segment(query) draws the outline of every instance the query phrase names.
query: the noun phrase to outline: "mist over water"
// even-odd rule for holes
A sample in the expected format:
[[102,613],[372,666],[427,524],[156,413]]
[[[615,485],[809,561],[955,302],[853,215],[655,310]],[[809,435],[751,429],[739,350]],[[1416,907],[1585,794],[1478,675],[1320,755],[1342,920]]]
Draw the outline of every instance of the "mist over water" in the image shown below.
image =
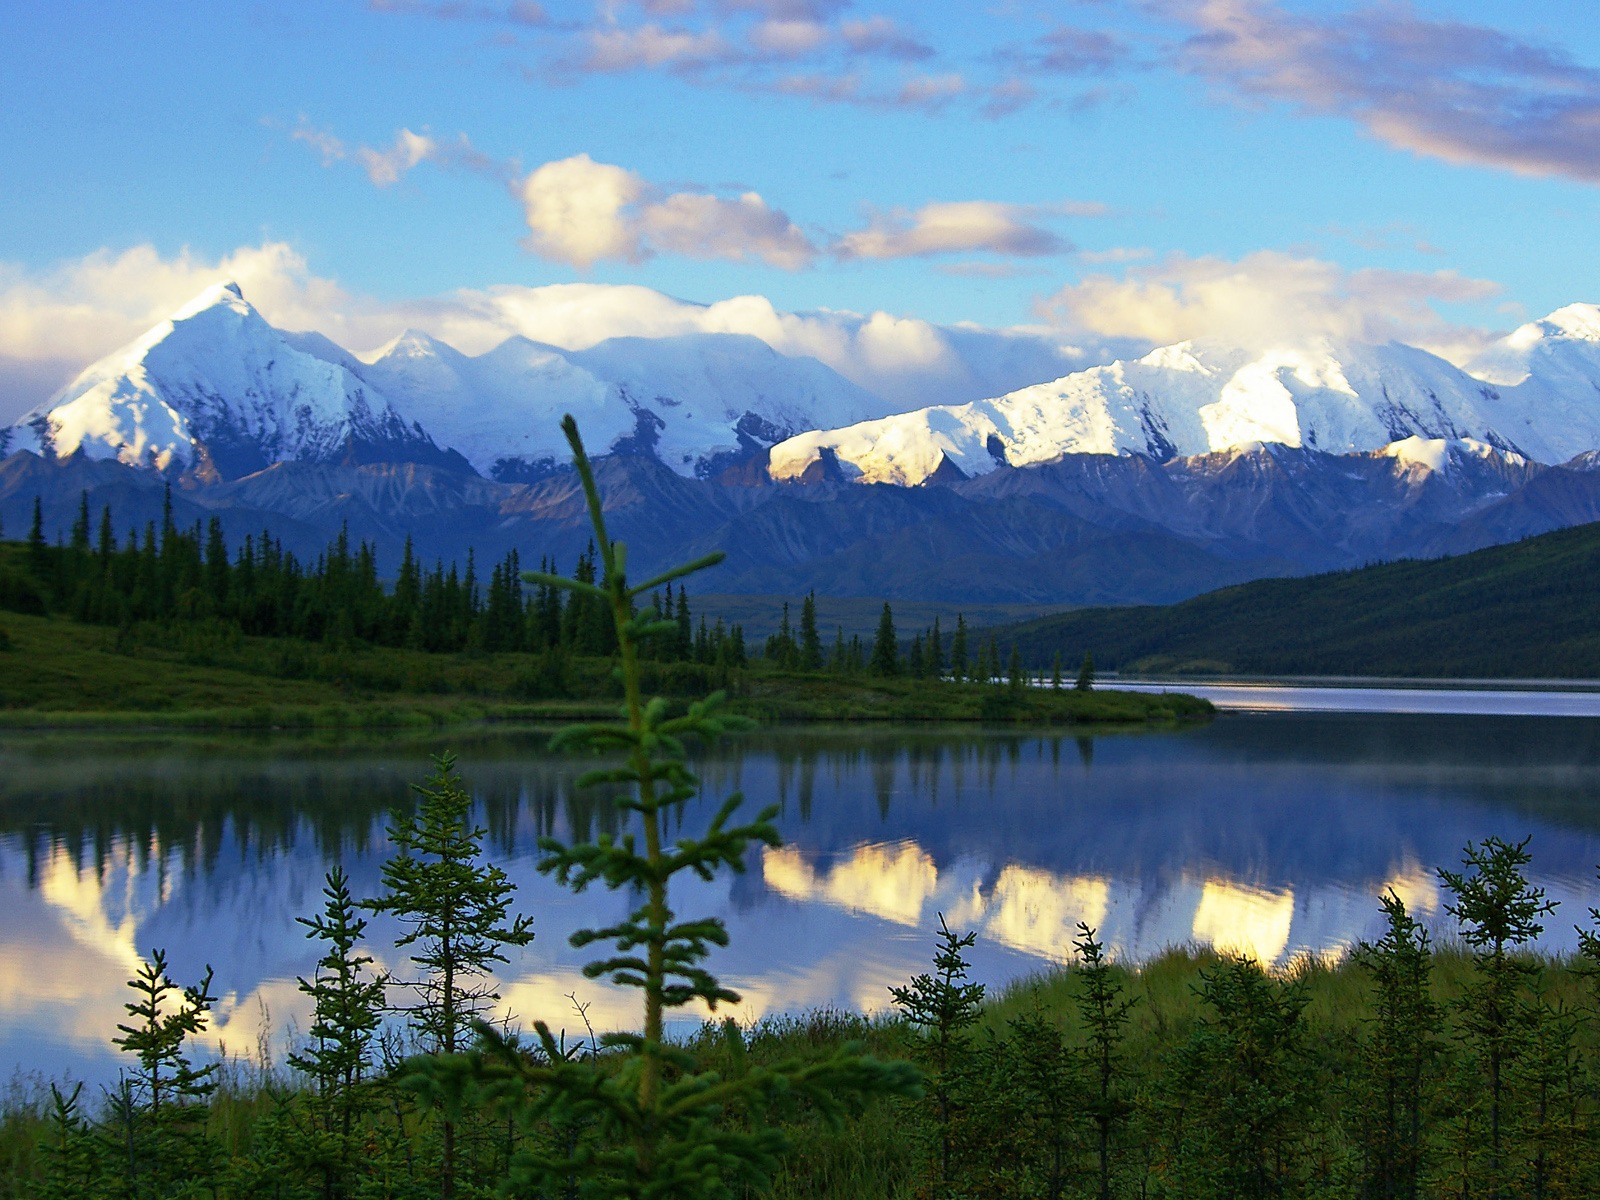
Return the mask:
[[[1533,878],[1562,903],[1543,940],[1550,951],[1570,950],[1588,905],[1600,903],[1600,723],[1583,719],[1316,714],[1225,714],[1208,726],[1183,731],[1082,736],[944,728],[776,730],[730,741],[697,758],[706,794],[685,816],[696,829],[729,791],[743,790],[751,807],[778,802],[784,847],[751,853],[745,875],[687,887],[675,896],[680,914],[722,916],[733,942],[711,965],[743,998],[740,1017],[833,1004],[875,1011],[887,1005],[888,987],[927,967],[937,916],[978,932],[974,977],[996,986],[1067,960],[1078,921],[1096,926],[1115,955],[1139,962],[1174,944],[1206,943],[1284,965],[1300,954],[1334,955],[1377,930],[1378,894],[1391,887],[1441,935],[1451,929],[1433,869],[1456,863],[1467,840],[1533,837]],[[0,756],[0,1069],[111,1080],[126,979],[154,946],[168,949],[175,978],[190,982],[212,963],[221,1000],[207,1041],[246,1054],[265,1042],[279,1058],[310,1012],[295,983],[317,956],[294,917],[317,911],[326,867],[342,861],[357,896],[377,893],[388,813],[429,770],[428,754],[455,748],[495,859],[511,874],[538,938],[498,973],[508,1013],[578,1030],[572,995],[601,1029],[632,1023],[636,997],[585,979],[569,933],[624,912],[630,898],[595,889],[576,897],[537,873],[537,837],[582,838],[623,827],[608,798],[572,787],[588,761],[549,755],[544,732],[522,731],[378,742],[7,735]],[[404,975],[387,918],[369,929],[378,961]]]

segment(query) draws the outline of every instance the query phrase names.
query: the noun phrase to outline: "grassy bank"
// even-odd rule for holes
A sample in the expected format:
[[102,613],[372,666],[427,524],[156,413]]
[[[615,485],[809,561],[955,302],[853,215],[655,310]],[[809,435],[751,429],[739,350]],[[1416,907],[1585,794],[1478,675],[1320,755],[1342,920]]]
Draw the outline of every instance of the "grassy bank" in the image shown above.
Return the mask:
[[[1117,1116],[1109,1142],[1110,1196],[1359,1196],[1372,1168],[1375,1072],[1382,1018],[1372,971],[1348,957],[1332,965],[1306,961],[1279,975],[1245,975],[1259,989],[1252,998],[1215,986],[1238,962],[1208,951],[1174,950],[1135,971],[1112,964],[1106,981],[1129,1007],[1113,1066]],[[876,1099],[836,1127],[802,1103],[781,1121],[792,1148],[769,1195],[784,1200],[888,1200],[935,1195],[1006,1197],[1096,1196],[1099,1185],[1092,1023],[1085,1020],[1090,981],[1082,967],[1062,967],[987,997],[941,1067],[934,1034],[892,1014],[871,1019],[835,1010],[761,1020],[745,1030],[746,1061],[736,1066],[714,1027],[679,1043],[696,1070],[745,1070],[828,1055],[855,1041],[882,1059],[911,1059],[924,1071],[927,1091],[921,1099]],[[1528,1176],[1541,1170],[1565,1179],[1545,1195],[1581,1196],[1600,1175],[1596,1096],[1599,1056],[1593,975],[1572,959],[1521,955],[1520,1026],[1507,1058],[1503,1163],[1490,1169],[1482,1069],[1465,1030],[1482,964],[1461,948],[1431,954],[1427,993],[1438,1014],[1434,1028],[1416,1031],[1423,1051],[1417,1061],[1419,1195],[1458,1194],[1463,1184],[1485,1191],[1498,1171],[1506,1195],[1536,1195]],[[306,1080],[280,1063],[233,1062],[199,1132],[208,1194],[228,1198],[254,1195],[265,1178],[283,1198],[321,1194],[314,1156],[299,1162],[283,1137],[309,1120],[316,1101]],[[372,1079],[362,1117],[362,1194],[425,1195],[436,1120],[382,1075]],[[0,1197],[41,1196],[56,1165],[48,1090],[15,1080],[0,1112]],[[498,1182],[504,1153],[493,1124],[463,1123],[472,1166],[461,1194],[487,1197]],[[1239,1190],[1226,1162],[1213,1169],[1196,1159],[1216,1153],[1271,1153],[1267,1191]],[[1233,1105],[1242,1125],[1258,1123],[1256,1145],[1227,1142],[1224,1105]],[[395,1140],[394,1122],[404,1124],[409,1145]],[[936,1161],[948,1138],[949,1166]]]
[[[499,721],[562,721],[611,714],[618,694],[609,660],[544,654],[446,654],[355,645],[339,647],[284,638],[251,638],[216,622],[107,628],[50,617],[3,613],[0,624],[0,724],[12,727],[337,728],[407,728]],[[1061,691],[923,680],[778,672],[757,664],[740,670],[673,662],[647,665],[647,688],[671,697],[690,697],[718,687],[731,693],[734,710],[767,721],[855,720],[1128,724],[1204,719],[1211,705],[1185,696]]]

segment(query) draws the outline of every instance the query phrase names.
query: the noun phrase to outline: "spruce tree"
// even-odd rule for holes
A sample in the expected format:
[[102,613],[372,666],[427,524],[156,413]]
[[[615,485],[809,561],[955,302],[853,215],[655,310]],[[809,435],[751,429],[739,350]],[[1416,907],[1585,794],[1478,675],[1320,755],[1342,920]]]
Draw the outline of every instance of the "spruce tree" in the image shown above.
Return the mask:
[[963,614],[958,614],[957,628],[952,638],[950,654],[951,675],[956,682],[964,682],[968,677],[968,633]]
[[975,945],[976,931],[955,935],[940,912],[933,974],[919,974],[905,987],[890,986],[891,999],[906,1021],[921,1031],[923,1038],[920,1048],[935,1126],[934,1144],[935,1195],[944,1195],[952,1189],[955,1173],[956,1127],[962,1091],[963,1071],[970,1053],[970,1029],[978,1020],[986,986],[968,981],[969,966],[963,952]]
[[168,976],[165,951],[156,948],[128,984],[137,998],[123,1005],[134,1023],[117,1025],[121,1036],[111,1039],[121,1050],[138,1058],[138,1068],[120,1082],[120,1105],[114,1106],[114,1119],[123,1126],[128,1182],[134,1195],[165,1192],[180,1183],[197,1184],[208,1172],[204,1126],[207,1099],[215,1089],[217,1064],[194,1068],[187,1049],[189,1039],[203,1030],[216,999],[210,992],[213,974],[209,966],[198,986],[181,987]]
[[1427,931],[1410,916],[1400,898],[1391,890],[1381,898],[1386,925],[1384,935],[1375,943],[1359,942],[1353,958],[1371,977],[1373,1014],[1362,1049],[1354,1115],[1355,1133],[1361,1156],[1360,1196],[1377,1200],[1414,1200],[1419,1191],[1424,1152],[1423,1133],[1425,1071],[1438,1050],[1435,1034],[1440,1013],[1431,993],[1432,952]]
[[1095,666],[1092,652],[1086,652],[1074,685],[1075,690],[1082,691],[1089,691],[1093,689],[1096,678]]
[[1063,684],[1062,665],[1062,653],[1057,650],[1053,660],[1050,687],[1055,690],[1060,690]]
[[802,670],[813,672],[821,670],[823,666],[823,651],[816,620],[815,592],[811,591],[805,598],[802,607],[800,641],[800,666]]
[[372,1042],[382,1017],[387,979],[365,970],[374,960],[357,950],[367,923],[359,916],[343,868],[336,864],[326,875],[323,912],[311,918],[296,918],[308,931],[307,936],[326,943],[312,980],[298,978],[299,989],[314,1000],[309,1046],[304,1053],[292,1053],[287,1061],[315,1081],[318,1124],[328,1144],[324,1166],[326,1195],[346,1195],[352,1166],[354,1125],[364,1105],[358,1087],[371,1063]]
[[[455,769],[455,757],[448,752],[434,758],[435,772],[424,783],[412,786],[420,801],[414,814],[395,814],[388,832],[398,852],[383,865],[384,895],[365,904],[371,911],[392,913],[408,930],[395,943],[397,948],[414,947],[409,960],[422,971],[419,979],[394,981],[415,991],[418,1000],[404,1010],[430,1050],[447,1056],[465,1048],[469,1026],[500,998],[489,977],[493,964],[506,962],[505,947],[526,945],[534,939],[530,920],[522,915],[508,921],[514,886],[501,868],[482,862],[482,840],[487,831],[471,822],[471,798]],[[455,1190],[455,1123],[447,1113],[442,1122],[441,1197],[450,1200]]]
[[1305,1145],[1314,1094],[1303,1012],[1309,998],[1302,984],[1281,982],[1266,974],[1253,958],[1228,958],[1200,974],[1199,999],[1209,1008],[1175,1056],[1169,1092],[1176,1116],[1174,1172],[1183,1196],[1221,1200],[1262,1200],[1302,1194],[1305,1183]]
[[1110,1200],[1114,1170],[1113,1160],[1118,1132],[1133,1112],[1122,1070],[1122,1044],[1135,999],[1125,998],[1116,974],[1104,954],[1104,947],[1088,924],[1080,923],[1074,946],[1081,959],[1073,978],[1082,984],[1075,1001],[1087,1036],[1086,1055],[1089,1077],[1087,1114],[1093,1126],[1098,1200]]
[[945,668],[944,653],[939,618],[936,616],[927,641],[927,671],[931,678],[942,679]]
[[626,547],[608,536],[600,496],[573,418],[562,420],[586,499],[603,570],[595,582],[540,576],[532,580],[569,590],[608,610],[619,651],[624,700],[621,723],[586,724],[563,731],[553,744],[623,755],[622,764],[590,771],[580,784],[628,785],[631,794],[616,801],[636,825],[633,831],[573,846],[543,837],[540,869],[578,892],[596,882],[636,898],[638,907],[612,927],[577,932],[571,941],[580,947],[610,940],[617,952],[586,966],[585,975],[640,990],[643,1005],[639,1032],[605,1035],[601,1059],[570,1056],[543,1020],[534,1024],[539,1046],[534,1054],[480,1022],[481,1051],[468,1057],[421,1063],[418,1083],[444,1102],[474,1094],[489,1097],[526,1130],[548,1123],[580,1132],[573,1140],[554,1144],[522,1139],[512,1156],[508,1189],[517,1194],[713,1199],[759,1189],[775,1173],[788,1139],[771,1118],[798,1101],[835,1122],[856,1099],[875,1092],[906,1092],[915,1085],[908,1067],[878,1064],[850,1045],[818,1060],[749,1066],[739,1026],[729,1020],[721,1032],[733,1067],[725,1074],[695,1072],[692,1060],[665,1040],[667,1012],[698,1001],[712,1009],[738,999],[702,965],[712,947],[727,945],[727,932],[718,918],[680,918],[671,907],[672,882],[687,872],[709,881],[722,869],[742,871],[751,845],[777,845],[773,805],[747,824],[730,825],[742,797],[729,796],[700,837],[687,836],[680,824],[684,807],[698,792],[698,782],[685,763],[685,738],[715,738],[735,723],[720,714],[721,694],[693,703],[683,715],[670,717],[665,700],[643,696],[639,642],[662,631],[663,622],[634,610],[638,595],[721,561],[719,552],[635,585],[628,582]]
[[1444,909],[1458,921],[1461,938],[1472,951],[1474,972],[1456,1005],[1462,1036],[1485,1067],[1484,1096],[1488,1106],[1488,1196],[1508,1195],[1509,1184],[1504,1143],[1506,1132],[1508,1073],[1525,1049],[1528,1029],[1522,998],[1523,988],[1540,967],[1518,952],[1544,932],[1541,918],[1553,912],[1558,904],[1545,900],[1544,890],[1530,885],[1523,871],[1531,860],[1526,848],[1529,838],[1515,844],[1493,837],[1465,848],[1461,873],[1440,869],[1438,875],[1453,897]]
[[870,668],[874,674],[886,677],[898,676],[900,669],[897,638],[891,607],[887,601],[883,605],[871,652]]

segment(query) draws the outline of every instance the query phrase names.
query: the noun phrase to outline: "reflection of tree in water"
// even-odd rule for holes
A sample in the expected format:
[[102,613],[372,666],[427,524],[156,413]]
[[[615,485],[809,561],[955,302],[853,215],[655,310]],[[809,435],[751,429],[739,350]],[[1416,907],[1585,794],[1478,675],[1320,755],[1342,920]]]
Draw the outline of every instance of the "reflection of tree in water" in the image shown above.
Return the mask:
[[[0,756],[0,833],[22,834],[32,881],[45,857],[63,849],[77,867],[100,870],[119,847],[142,869],[159,859],[185,871],[213,871],[224,852],[258,862],[307,846],[325,855],[380,851],[388,811],[412,805],[411,782],[427,774],[429,756],[447,741],[458,746],[464,775],[496,855],[529,855],[537,837],[557,833],[579,841],[624,831],[629,819],[604,792],[575,790],[573,782],[594,761],[551,755],[543,733],[513,732],[449,737],[436,734],[411,742],[345,745],[312,739],[46,737],[9,740]],[[910,801],[912,814],[935,808],[943,788],[960,797],[973,783],[996,795],[1003,762],[1012,781],[1043,764],[1046,741],[1052,763],[1059,763],[1061,736],[932,728],[768,731],[698,752],[694,766],[717,801],[743,785],[746,764],[762,764],[758,792],[777,790],[789,820],[809,826],[829,799],[872,792],[880,827],[896,804]],[[1080,736],[1077,747],[1087,766],[1093,742]]]
[[[1086,771],[1092,768],[1094,755],[1094,741],[1092,737],[1084,736],[1079,736],[1075,739],[1081,764]],[[1053,762],[1059,766],[1059,739],[1053,743],[1054,749]]]

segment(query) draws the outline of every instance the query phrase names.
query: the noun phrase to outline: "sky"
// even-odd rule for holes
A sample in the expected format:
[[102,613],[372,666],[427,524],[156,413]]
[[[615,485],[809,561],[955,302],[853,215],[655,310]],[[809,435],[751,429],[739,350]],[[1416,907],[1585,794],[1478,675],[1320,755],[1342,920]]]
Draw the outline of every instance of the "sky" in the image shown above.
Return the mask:
[[213,282],[234,278],[269,320],[367,353],[412,325],[477,354],[514,332],[574,348],[623,333],[750,332],[787,353],[808,353],[904,404],[966,398],[1183,338],[1217,336],[1249,344],[1312,334],[1413,342],[1463,362],[1486,337],[1571,302],[1600,300],[1600,31],[1591,0],[1338,3],[1327,0],[1103,0],[910,4],[862,0],[366,0],[56,3],[0,6],[0,419],[11,419]]

